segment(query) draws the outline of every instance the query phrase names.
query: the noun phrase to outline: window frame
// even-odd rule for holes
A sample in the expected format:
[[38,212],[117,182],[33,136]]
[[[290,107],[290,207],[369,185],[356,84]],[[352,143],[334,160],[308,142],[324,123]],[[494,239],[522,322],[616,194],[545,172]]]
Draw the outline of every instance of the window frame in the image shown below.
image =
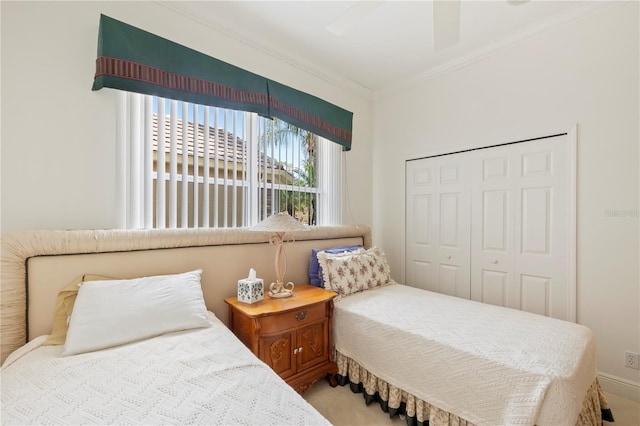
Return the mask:
[[[260,121],[270,120],[249,112],[233,112],[243,115],[242,125],[243,147],[242,179],[237,179],[239,163],[235,152],[232,163],[224,160],[224,176],[220,178],[218,157],[205,156],[205,145],[211,129],[220,129],[217,115],[212,121],[210,116],[194,127],[188,111],[190,103],[168,99],[170,120],[170,135],[157,118],[156,147],[161,143],[161,133],[170,139],[169,170],[165,167],[154,169],[154,164],[168,161],[165,150],[148,151],[153,142],[154,96],[119,91],[117,105],[117,160],[116,170],[119,223],[120,228],[167,228],[234,227],[253,226],[266,217],[282,210],[272,199],[269,209],[266,195],[282,194],[284,190],[315,196],[315,225],[341,225],[342,207],[342,162],[343,151],[341,146],[318,136],[314,136],[316,161],[314,168],[316,187],[306,187],[299,184],[275,182],[274,165],[282,160],[260,150],[259,134]],[[200,214],[200,203],[210,204],[211,196],[203,196],[201,202],[198,190],[193,190],[194,181],[199,186],[208,185],[213,187],[216,201],[222,186],[226,200],[222,208],[224,218],[220,219],[219,205],[214,200],[214,212],[203,218]],[[193,135],[191,150],[196,152],[203,148],[202,156],[198,155],[198,167],[192,167],[195,162],[193,155],[179,156],[174,141],[177,137],[188,135],[190,131]],[[182,135],[177,135],[178,105],[182,108],[182,117],[188,114],[186,127],[182,122]],[[173,208],[163,212],[159,202],[174,203],[182,214],[173,215]],[[199,173],[201,160],[203,168],[210,167],[211,160],[215,162],[214,175]],[[260,180],[260,173],[268,172],[266,160],[270,160],[271,182]],[[181,197],[184,191],[191,193],[197,209],[189,207],[190,197]],[[157,115],[168,112],[163,101],[163,107],[157,106]],[[162,193],[163,197],[158,196],[156,184],[161,181]],[[234,126],[235,149],[237,149],[239,137]],[[195,108],[219,110],[219,108],[196,105]],[[204,129],[201,142],[198,134],[200,126]],[[230,205],[232,210],[231,218],[227,216]],[[215,150],[220,148],[214,140]],[[312,212],[307,212],[310,222]],[[228,179],[231,167],[232,179]],[[225,127],[225,135],[229,130]]]

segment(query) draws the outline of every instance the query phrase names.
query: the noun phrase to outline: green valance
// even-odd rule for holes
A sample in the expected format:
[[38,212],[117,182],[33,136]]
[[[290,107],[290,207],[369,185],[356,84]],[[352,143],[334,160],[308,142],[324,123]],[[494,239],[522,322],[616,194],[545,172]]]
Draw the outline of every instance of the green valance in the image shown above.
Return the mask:
[[100,21],[96,70],[92,91],[106,87],[153,95],[200,104],[253,112],[271,118],[276,117],[342,145],[344,150],[351,150],[352,113],[323,100],[201,53],[192,49],[101,14]]
[[269,107],[269,113],[271,117],[275,117],[342,145],[347,151],[351,148],[352,113],[313,96],[268,79]]

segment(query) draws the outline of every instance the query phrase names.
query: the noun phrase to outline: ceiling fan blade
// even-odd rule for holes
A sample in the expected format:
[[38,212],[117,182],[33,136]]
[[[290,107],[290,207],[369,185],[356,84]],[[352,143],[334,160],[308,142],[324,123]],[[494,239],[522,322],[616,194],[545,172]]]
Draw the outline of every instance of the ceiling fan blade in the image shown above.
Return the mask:
[[332,22],[325,27],[328,31],[336,35],[342,35],[381,5],[385,0],[374,0],[372,1],[368,0],[366,1],[358,1]]
[[460,37],[460,0],[442,0],[438,1],[433,1],[433,12],[434,44],[435,50],[440,50],[451,46],[457,43]]

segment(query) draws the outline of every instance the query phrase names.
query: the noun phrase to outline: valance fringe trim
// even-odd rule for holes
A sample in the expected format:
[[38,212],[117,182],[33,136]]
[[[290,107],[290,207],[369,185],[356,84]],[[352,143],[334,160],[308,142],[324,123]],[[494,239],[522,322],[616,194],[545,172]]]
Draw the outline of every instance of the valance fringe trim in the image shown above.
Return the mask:
[[105,56],[101,56],[96,59],[96,73],[94,77],[107,76],[150,83],[168,89],[215,97],[240,103],[245,103],[268,106],[268,96],[264,93],[243,91],[214,82],[168,72],[158,68],[130,61]]

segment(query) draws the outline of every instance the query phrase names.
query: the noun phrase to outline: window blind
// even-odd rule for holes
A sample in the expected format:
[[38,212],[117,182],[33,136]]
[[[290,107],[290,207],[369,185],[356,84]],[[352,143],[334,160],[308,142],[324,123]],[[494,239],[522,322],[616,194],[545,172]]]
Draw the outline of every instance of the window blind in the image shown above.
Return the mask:
[[127,212],[122,216],[120,226],[126,228],[182,228],[251,226],[273,214],[286,210],[303,223],[311,225],[328,225],[341,224],[341,198],[342,154],[341,146],[284,122],[265,118],[252,113],[207,106],[121,91],[118,97],[117,146],[119,178],[118,183],[120,210]]

